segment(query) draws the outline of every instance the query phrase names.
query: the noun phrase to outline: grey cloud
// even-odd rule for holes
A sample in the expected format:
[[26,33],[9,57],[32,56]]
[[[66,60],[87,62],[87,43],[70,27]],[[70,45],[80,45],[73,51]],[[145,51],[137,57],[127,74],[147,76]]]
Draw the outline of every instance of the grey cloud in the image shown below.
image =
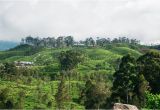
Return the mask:
[[84,39],[90,36],[104,36],[111,37],[115,36],[124,35],[134,37],[143,41],[144,42],[149,42],[151,41],[156,42],[160,40],[160,33],[159,29],[160,25],[160,9],[159,4],[160,6],[160,1],[156,0],[10,0],[6,1],[2,0],[0,2],[0,39],[7,39],[7,40],[11,39],[17,40],[28,35],[47,37],[48,36],[71,35],[75,36],[76,39]]

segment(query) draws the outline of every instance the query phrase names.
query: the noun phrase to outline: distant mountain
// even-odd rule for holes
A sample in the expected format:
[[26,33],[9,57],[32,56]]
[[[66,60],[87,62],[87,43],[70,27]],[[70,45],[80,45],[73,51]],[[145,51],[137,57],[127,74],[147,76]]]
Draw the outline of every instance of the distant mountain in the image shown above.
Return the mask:
[[150,47],[156,49],[160,50],[160,45],[156,45],[154,46]]
[[7,50],[16,46],[20,43],[17,42],[7,41],[0,41],[0,50]]

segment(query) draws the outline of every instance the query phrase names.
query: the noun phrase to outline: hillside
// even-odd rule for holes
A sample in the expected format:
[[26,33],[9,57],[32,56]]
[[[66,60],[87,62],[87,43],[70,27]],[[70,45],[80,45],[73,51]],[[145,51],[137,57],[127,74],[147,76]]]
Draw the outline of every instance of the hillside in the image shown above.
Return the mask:
[[[29,73],[28,72],[29,76],[25,76],[20,78],[13,81],[4,80],[0,81],[1,84],[0,87],[2,89],[7,87],[10,86],[10,95],[15,96],[11,98],[18,100],[15,94],[17,94],[22,90],[24,91],[26,95],[24,104],[26,109],[39,108],[48,108],[48,107],[45,101],[39,102],[37,99],[37,93],[39,89],[38,89],[40,86],[40,93],[44,95],[49,94],[46,96],[48,101],[52,101],[52,109],[55,109],[56,103],[55,98],[54,98],[56,94],[59,82],[60,75],[59,70],[60,70],[59,65],[59,63],[57,57],[58,57],[60,52],[62,51],[73,50],[81,51],[84,55],[84,61],[79,64],[74,70],[75,74],[72,74],[71,81],[71,91],[72,101],[69,101],[71,102],[65,104],[65,108],[68,108],[68,106],[72,106],[73,108],[80,109],[84,109],[84,105],[76,101],[80,98],[79,94],[81,93],[81,88],[84,88],[85,81],[89,78],[95,78],[102,77],[106,79],[110,87],[111,85],[112,87],[113,74],[117,68],[119,61],[121,57],[130,53],[132,55],[136,58],[137,58],[143,54],[138,51],[139,50],[128,48],[130,47],[117,47],[113,46],[112,48],[106,49],[108,48],[92,47],[76,47],[68,48],[48,48],[36,47],[28,45],[24,44],[26,45],[21,45],[6,51],[1,51],[0,54],[0,62],[4,62],[25,61],[34,62],[34,66],[31,67],[29,71],[33,70],[33,72]],[[19,74],[27,74],[25,69]],[[69,81],[66,81],[67,86],[68,85]],[[38,80],[36,75],[39,75]],[[28,83],[29,80],[29,85]]]
[[[85,55],[85,59],[86,59],[83,63],[78,66],[78,70],[83,73],[86,72],[88,72],[92,70],[95,70],[96,66],[97,65],[101,65],[103,69],[109,71],[112,70],[112,74],[113,73],[117,59],[118,59],[125,55],[130,53],[131,54],[137,58],[138,57],[141,55],[142,55],[139,51],[126,47],[113,47],[112,49],[94,48],[75,48],[77,47],[69,48],[58,49],[54,48],[37,48],[27,45],[23,45],[20,47],[18,46],[8,51],[0,52],[0,61],[2,62],[6,62],[23,61],[27,61],[34,62],[35,65],[38,66],[53,65],[55,65],[55,68],[58,67],[58,63],[57,58],[58,54],[62,51],[64,51],[72,49],[82,50]],[[34,49],[34,53],[33,51]],[[108,67],[108,70],[107,69]]]

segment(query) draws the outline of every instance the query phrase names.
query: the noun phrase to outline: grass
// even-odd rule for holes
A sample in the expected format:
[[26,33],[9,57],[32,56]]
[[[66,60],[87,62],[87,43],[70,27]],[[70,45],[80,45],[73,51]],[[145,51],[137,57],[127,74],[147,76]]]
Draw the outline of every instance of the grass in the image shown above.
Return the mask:
[[110,50],[110,51],[116,54],[123,55],[130,54],[136,57],[136,58],[140,56],[141,55],[142,55],[140,52],[133,49],[131,49],[127,47],[115,47]]

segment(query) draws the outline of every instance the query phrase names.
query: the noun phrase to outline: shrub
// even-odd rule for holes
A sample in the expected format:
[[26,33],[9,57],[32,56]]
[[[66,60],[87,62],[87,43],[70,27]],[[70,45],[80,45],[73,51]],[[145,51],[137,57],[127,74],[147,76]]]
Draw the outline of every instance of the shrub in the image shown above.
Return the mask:
[[150,109],[159,109],[160,107],[160,94],[154,94],[147,92],[146,93],[146,103],[145,108]]

